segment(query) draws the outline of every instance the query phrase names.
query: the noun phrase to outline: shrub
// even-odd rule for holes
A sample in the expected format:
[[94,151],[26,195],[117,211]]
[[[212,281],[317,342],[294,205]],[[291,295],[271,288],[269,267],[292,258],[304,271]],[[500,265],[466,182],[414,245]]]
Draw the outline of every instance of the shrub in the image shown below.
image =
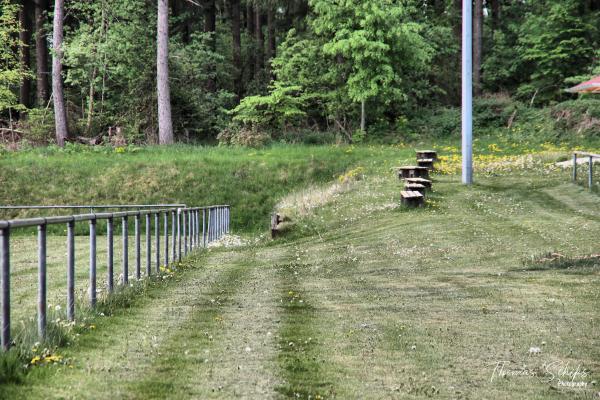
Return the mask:
[[231,113],[234,115],[233,120],[246,126],[281,129],[291,125],[300,123],[306,116],[305,108],[306,100],[302,94],[301,86],[283,86],[280,84],[275,84],[271,89],[270,95],[262,96],[251,96],[244,98],[241,102]]
[[328,132],[307,129],[303,130],[298,130],[283,132],[278,138],[281,142],[291,144],[319,145],[334,144],[337,140],[336,134],[332,132]]
[[269,134],[256,128],[236,127],[230,127],[223,130],[217,137],[220,145],[229,145],[246,147],[259,148],[267,146],[272,140]]
[[22,123],[24,132],[26,132],[23,139],[26,139],[33,143],[40,144],[46,144],[52,140],[54,136],[55,123],[54,118],[54,114],[51,109],[43,108],[34,108],[27,111],[27,116]]

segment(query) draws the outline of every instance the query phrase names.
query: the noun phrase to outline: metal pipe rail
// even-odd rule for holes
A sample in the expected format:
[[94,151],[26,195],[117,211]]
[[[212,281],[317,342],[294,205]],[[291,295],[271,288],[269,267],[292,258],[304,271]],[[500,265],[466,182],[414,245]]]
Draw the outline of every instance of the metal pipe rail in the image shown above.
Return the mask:
[[160,208],[186,208],[187,204],[158,204],[156,205],[52,205],[48,206],[30,205],[16,205],[0,206],[0,210],[34,210],[57,209],[134,209],[153,208],[151,209]]
[[588,186],[591,191],[593,187],[593,170],[594,158],[600,159],[600,154],[596,154],[592,153],[576,151],[577,152],[573,152],[573,177],[572,175],[573,182],[577,182],[577,171],[578,161],[577,163],[578,156],[587,157],[589,166],[588,175]]
[[[67,228],[67,308],[67,317],[69,321],[75,321],[75,223],[88,221],[90,254],[89,265],[89,301],[91,308],[97,304],[96,291],[97,278],[96,273],[97,259],[96,224],[98,220],[107,220],[107,290],[110,295],[114,290],[114,219],[121,219],[123,255],[121,285],[127,285],[129,280],[129,265],[128,261],[129,241],[129,218],[134,217],[135,265],[135,280],[141,280],[141,219],[145,216],[146,276],[152,275],[152,231],[151,220],[154,215],[155,271],[159,274],[161,265],[160,224],[161,214],[163,218],[163,230],[164,242],[162,264],[166,267],[179,261],[190,252],[200,247],[204,247],[228,233],[230,228],[230,206],[224,205],[191,208],[185,207],[163,208],[162,205],[128,206],[100,206],[108,208],[154,208],[144,210],[82,214],[77,215],[5,220],[0,220],[0,344],[3,350],[8,350],[11,342],[10,297],[10,234],[13,229],[37,226],[38,250],[38,298],[37,317],[38,335],[42,341],[46,334],[46,293],[47,287],[46,250],[46,229],[48,225],[59,224],[66,224]],[[76,208],[99,208],[99,206],[77,206]],[[169,215],[171,220],[170,229],[172,242],[169,242]],[[48,209],[54,206],[41,206]]]

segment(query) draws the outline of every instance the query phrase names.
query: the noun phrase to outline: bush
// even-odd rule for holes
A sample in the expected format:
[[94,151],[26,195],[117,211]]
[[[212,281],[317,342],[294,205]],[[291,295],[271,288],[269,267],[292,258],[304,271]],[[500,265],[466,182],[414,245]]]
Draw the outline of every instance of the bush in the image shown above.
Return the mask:
[[311,130],[296,130],[282,133],[278,138],[281,142],[289,144],[321,145],[333,144],[337,142],[337,137],[335,133],[331,132],[326,132]]
[[37,144],[48,144],[54,137],[55,123],[53,109],[41,108],[32,108],[27,113],[27,117],[22,122],[23,131],[26,132],[23,139],[26,139],[31,142]]
[[265,147],[273,140],[269,134],[259,130],[257,128],[235,127],[230,127],[223,130],[217,137],[220,145],[227,145],[257,148]]
[[600,137],[600,100],[589,98],[563,102],[558,104],[551,109],[551,116],[555,122],[556,129],[560,131],[563,135],[569,132],[574,133],[579,136],[588,137]]

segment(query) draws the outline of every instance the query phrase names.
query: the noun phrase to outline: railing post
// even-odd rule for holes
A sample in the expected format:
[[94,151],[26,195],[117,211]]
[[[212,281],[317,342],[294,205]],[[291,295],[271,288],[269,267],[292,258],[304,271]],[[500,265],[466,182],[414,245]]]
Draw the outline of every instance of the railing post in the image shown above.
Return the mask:
[[148,212],[145,217],[145,221],[146,227],[145,231],[146,241],[146,273],[148,277],[151,275],[151,216]]
[[176,215],[175,211],[171,211],[171,225],[172,245],[172,264],[176,263],[176,247],[177,243],[176,228]]
[[183,239],[184,243],[183,250],[184,251],[183,255],[186,256],[188,251],[187,248],[187,240],[188,242],[187,235],[187,212],[184,208],[182,215],[183,233]]
[[215,240],[219,240],[220,234],[220,209],[218,206],[215,210],[215,221],[216,219],[215,226]]
[[114,286],[114,225],[114,221],[111,216],[107,221],[107,290],[109,294],[113,292]]
[[577,153],[574,153],[573,156],[573,182],[576,182],[577,178]]
[[181,217],[182,217],[181,213],[181,209],[177,209],[177,258],[179,262],[181,261],[182,257],[182,230]]
[[211,243],[212,237],[213,223],[212,218],[213,220],[213,209],[211,208],[208,209],[208,213],[207,224],[208,222],[207,229],[207,245]]
[[206,239],[206,209],[203,208],[202,211],[202,240],[203,246],[205,249],[207,244]]
[[135,217],[135,251],[136,265],[135,274],[136,280],[141,280],[141,255],[140,232],[140,216],[138,213]]
[[160,211],[155,214],[155,251],[156,271],[158,273],[160,273]]
[[194,210],[190,210],[189,214],[189,218],[190,238],[190,252],[194,250],[195,244],[195,228],[193,220],[194,220]]
[[194,232],[194,239],[195,247],[197,248],[199,244],[199,225],[198,220],[199,210],[195,209],[193,214]]
[[168,212],[164,212],[164,241],[165,239],[164,248],[165,252],[164,257],[165,263],[165,267],[169,267],[169,238],[168,233],[169,221],[169,217]]
[[47,294],[47,260],[46,225],[44,224],[38,226],[38,311],[38,316],[37,320],[38,330],[38,336],[41,342],[46,336]]
[[70,321],[74,321],[75,317],[75,293],[74,289],[75,281],[75,247],[74,230],[75,224],[74,220],[67,223],[67,319]]
[[192,235],[191,216],[191,212],[189,209],[186,214],[187,235],[187,249],[186,253],[191,252],[192,246]]
[[589,156],[589,169],[588,180],[588,184],[590,191],[592,190],[593,186],[593,157],[591,156]]
[[3,350],[8,350],[10,346],[10,232],[9,228],[0,229],[0,270],[1,288],[2,318],[1,335],[0,340]]
[[122,281],[123,285],[128,285],[128,217],[122,217],[122,231],[123,253],[122,263],[123,271],[123,277]]
[[90,289],[89,287],[90,293],[89,292],[90,306],[95,308],[96,302],[96,266],[97,268],[96,261],[97,258],[96,253],[97,248],[96,243],[96,219],[89,220],[89,228],[90,260],[89,281]]
[[219,213],[220,217],[219,230],[219,234],[220,238],[223,236],[224,232],[224,208],[222,207],[220,207],[220,211]]

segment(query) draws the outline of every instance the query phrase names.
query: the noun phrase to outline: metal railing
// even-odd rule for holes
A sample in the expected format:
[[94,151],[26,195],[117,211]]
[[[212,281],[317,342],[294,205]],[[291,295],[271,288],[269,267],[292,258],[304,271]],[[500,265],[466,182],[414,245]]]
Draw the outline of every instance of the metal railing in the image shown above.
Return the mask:
[[573,182],[577,182],[578,156],[580,156],[584,158],[588,158],[589,169],[588,172],[588,186],[591,191],[593,187],[593,170],[594,158],[600,159],[600,154],[596,154],[578,151],[573,153],[573,174],[572,176]]
[[[145,217],[146,262],[145,269],[146,276],[152,275],[152,217],[154,217],[154,264],[156,273],[160,272],[161,262],[166,267],[179,261],[194,249],[206,246],[229,232],[230,224],[230,205],[190,208],[186,207],[168,208],[158,208],[145,206],[66,206],[66,208],[153,208],[143,210],[99,213],[10,220],[0,220],[0,344],[4,350],[8,350],[11,343],[11,332],[10,277],[11,271],[10,248],[10,235],[13,230],[28,227],[37,227],[38,270],[37,328],[40,339],[46,337],[47,283],[47,265],[46,230],[47,226],[57,224],[66,224],[67,230],[67,295],[67,320],[75,321],[75,223],[82,222],[89,222],[89,246],[90,250],[89,267],[89,302],[91,307],[95,307],[97,300],[96,285],[97,281],[96,270],[97,263],[96,224],[99,220],[107,220],[107,291],[109,295],[114,291],[114,230],[115,220],[121,220],[123,254],[122,261],[122,285],[127,285],[129,278],[129,218],[134,217],[135,265],[135,280],[142,280],[141,263],[141,220]],[[161,215],[164,241],[162,248],[164,252],[161,257]],[[169,215],[170,219],[171,246],[169,242]],[[45,206],[55,208],[64,208],[61,206]],[[37,206],[25,206],[33,208]]]

